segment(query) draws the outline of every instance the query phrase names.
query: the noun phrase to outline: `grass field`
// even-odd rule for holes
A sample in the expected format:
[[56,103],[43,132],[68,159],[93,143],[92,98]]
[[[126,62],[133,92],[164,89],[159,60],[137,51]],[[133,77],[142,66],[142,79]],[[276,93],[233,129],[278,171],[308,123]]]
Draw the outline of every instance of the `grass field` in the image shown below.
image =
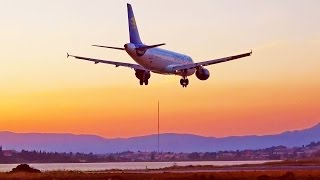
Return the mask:
[[53,179],[69,179],[67,180],[76,179],[96,179],[119,180],[127,180],[125,179],[134,180],[158,180],[165,179],[194,180],[227,179],[259,179],[263,180],[272,179],[289,179],[287,180],[296,179],[320,179],[320,171],[309,171],[304,171],[264,171],[242,172],[224,172],[202,173],[154,173],[150,174],[146,173],[121,173],[99,172],[94,173],[82,172],[71,172],[65,171],[51,172],[47,172],[35,174],[19,173],[0,173],[0,179],[36,179],[40,180]]
[[[111,170],[92,172],[70,171],[50,171],[39,173],[24,173],[20,172],[16,173],[0,173],[0,180],[5,179],[23,179],[28,180],[35,179],[40,180],[55,179],[64,179],[71,180],[75,179],[80,180],[95,179],[118,180],[163,180],[161,179],[169,180],[173,179],[184,180],[197,180],[226,179],[256,179],[260,180],[277,179],[289,180],[300,179],[320,180],[320,170],[310,170],[314,167],[319,167],[320,162],[317,160],[304,160],[302,161],[289,161],[275,162],[258,165],[244,165],[219,167],[213,166],[187,166],[183,167],[175,166],[167,168],[151,170]],[[263,167],[259,170],[252,170],[252,167]],[[234,169],[237,167],[246,167],[243,169]],[[300,168],[302,167],[307,169],[293,169],[296,167]],[[284,166],[290,169],[280,169]],[[275,169],[270,169],[272,167]]]

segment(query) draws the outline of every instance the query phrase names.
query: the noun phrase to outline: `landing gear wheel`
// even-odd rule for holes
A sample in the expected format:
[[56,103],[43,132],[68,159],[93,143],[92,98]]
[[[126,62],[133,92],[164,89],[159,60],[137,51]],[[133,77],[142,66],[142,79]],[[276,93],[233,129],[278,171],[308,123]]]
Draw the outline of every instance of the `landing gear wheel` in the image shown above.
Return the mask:
[[189,80],[184,77],[185,78],[180,79],[180,84],[181,84],[183,88],[188,86],[189,82]]
[[189,80],[187,79],[185,79],[185,81],[186,87],[189,83]]
[[141,86],[145,84],[146,85],[150,84],[149,83],[148,79],[144,80],[141,80],[141,78],[139,82]]
[[180,79],[180,84],[183,85],[184,83],[184,79]]

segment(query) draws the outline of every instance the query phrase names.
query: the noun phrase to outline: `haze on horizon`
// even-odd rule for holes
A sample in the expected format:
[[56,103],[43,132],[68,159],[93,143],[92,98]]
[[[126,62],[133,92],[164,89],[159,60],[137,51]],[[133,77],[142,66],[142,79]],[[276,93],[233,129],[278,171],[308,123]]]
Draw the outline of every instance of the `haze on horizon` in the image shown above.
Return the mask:
[[[107,1],[99,0],[89,1],[50,1],[32,0],[28,1],[2,0],[0,11],[1,22],[0,37],[0,85],[0,131],[29,132],[57,132],[81,134],[94,134],[106,137],[127,137],[157,133],[157,100],[161,101],[161,132],[186,133],[218,137],[236,135],[261,134],[273,134],[288,130],[301,129],[312,126],[320,121],[320,48],[320,1],[314,0],[303,1],[293,0],[278,1],[274,0],[251,1],[247,0],[232,1],[204,0],[187,2],[182,0],[170,1],[139,1],[135,0],[123,1]],[[194,77],[190,77],[191,85],[186,89],[181,89],[178,77],[152,74],[149,87],[140,87],[133,70],[105,65],[66,59],[66,51],[81,55],[125,62],[133,62],[127,53],[91,47],[92,44],[121,46],[128,41],[128,33],[126,7],[127,1],[133,5],[141,37],[147,44],[166,43],[165,48],[190,55],[196,62],[241,53],[253,49],[252,57],[207,67],[211,74],[210,79],[204,82],[199,81]]]

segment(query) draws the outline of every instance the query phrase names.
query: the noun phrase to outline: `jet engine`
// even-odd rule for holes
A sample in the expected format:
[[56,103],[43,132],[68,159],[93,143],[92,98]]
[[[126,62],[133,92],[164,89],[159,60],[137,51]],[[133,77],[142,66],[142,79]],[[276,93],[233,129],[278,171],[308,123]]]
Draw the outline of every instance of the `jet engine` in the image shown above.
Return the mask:
[[207,69],[203,68],[199,69],[196,71],[196,76],[198,79],[203,81],[208,79],[210,77],[210,73]]

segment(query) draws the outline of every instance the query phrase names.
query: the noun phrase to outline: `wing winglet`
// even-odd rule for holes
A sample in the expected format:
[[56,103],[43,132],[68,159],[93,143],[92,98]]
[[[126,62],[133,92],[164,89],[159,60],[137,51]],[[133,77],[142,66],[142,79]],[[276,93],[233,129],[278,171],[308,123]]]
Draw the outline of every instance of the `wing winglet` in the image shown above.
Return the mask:
[[67,58],[72,57],[77,58],[77,57],[68,53],[67,54]]

